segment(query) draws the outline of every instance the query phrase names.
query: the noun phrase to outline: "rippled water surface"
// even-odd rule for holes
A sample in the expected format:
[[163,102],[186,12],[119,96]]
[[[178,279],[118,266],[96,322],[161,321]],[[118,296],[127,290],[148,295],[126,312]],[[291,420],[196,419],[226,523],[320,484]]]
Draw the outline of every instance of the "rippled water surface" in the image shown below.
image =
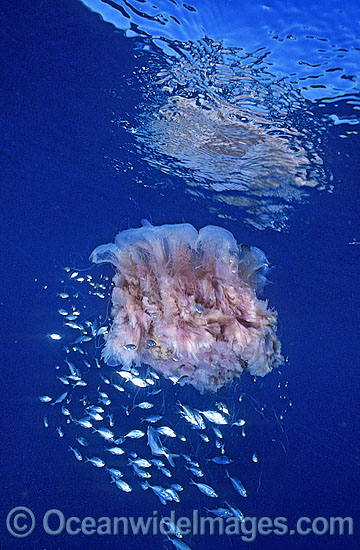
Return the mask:
[[[88,6],[132,38],[139,62],[133,85],[141,85],[144,99],[131,119],[121,114],[113,122],[136,136],[134,155],[141,155],[154,169],[180,176],[190,197],[208,200],[210,211],[223,216],[224,208],[230,218],[244,220],[259,229],[270,227],[279,231],[287,227],[289,215],[296,204],[308,199],[310,187],[327,193],[332,191],[332,174],[325,161],[329,129],[335,124],[344,124],[343,138],[352,136],[358,123],[357,68],[360,58],[352,18],[353,6],[346,10],[330,7],[324,16],[320,7],[295,7],[283,11],[280,2],[271,4],[227,2],[225,7],[208,2],[191,5],[169,1],[154,5],[150,2],[128,3],[86,2]],[[336,114],[345,103],[348,107],[346,116]],[[336,24],[336,41],[331,31]]]
[[[5,548],[163,548],[237,548],[244,542],[233,536],[137,537],[48,535],[42,531],[41,518],[47,509],[60,508],[66,516],[162,516],[174,509],[178,517],[223,507],[251,517],[287,515],[293,524],[298,516],[353,516],[356,521],[360,455],[358,444],[358,353],[357,349],[359,217],[358,199],[359,125],[360,10],[356,2],[245,1],[179,0],[65,0],[24,4],[19,0],[4,7],[3,95],[7,102],[1,159],[4,191],[3,222],[3,361],[4,476],[3,509],[26,504],[38,520],[32,539],[5,538]],[[237,242],[263,249],[269,261],[269,283],[259,297],[278,311],[278,334],[285,362],[262,379],[244,375],[213,395],[182,384],[181,376],[166,380],[146,365],[129,368],[105,365],[101,353],[111,327],[112,267],[88,262],[90,251],[123,230],[138,226],[145,217],[154,225],[190,222],[197,228],[217,224],[233,232]],[[293,548],[328,548],[356,548],[356,537],[292,537]],[[270,536],[248,543],[259,549],[289,548],[289,538]],[[206,483],[218,496],[210,496],[193,483]],[[235,488],[230,476],[241,481],[245,494]]]

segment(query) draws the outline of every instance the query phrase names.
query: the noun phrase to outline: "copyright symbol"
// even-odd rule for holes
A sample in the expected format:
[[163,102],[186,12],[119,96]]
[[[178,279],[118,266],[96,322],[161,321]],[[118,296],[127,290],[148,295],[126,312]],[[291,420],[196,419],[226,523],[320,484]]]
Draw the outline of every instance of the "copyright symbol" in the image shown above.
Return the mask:
[[20,538],[26,537],[32,533],[35,527],[35,517],[32,511],[26,507],[20,506],[12,509],[8,514],[6,520],[6,525],[9,533],[15,537]]

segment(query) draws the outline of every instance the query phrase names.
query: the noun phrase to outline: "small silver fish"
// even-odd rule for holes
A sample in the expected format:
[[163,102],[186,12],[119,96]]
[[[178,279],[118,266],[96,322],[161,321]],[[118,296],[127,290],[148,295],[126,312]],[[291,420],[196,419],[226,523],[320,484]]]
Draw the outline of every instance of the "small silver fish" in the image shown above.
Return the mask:
[[133,467],[134,471],[134,474],[143,479],[151,478],[151,473],[140,468],[136,466]]
[[217,402],[216,405],[220,412],[222,412],[227,415],[229,415],[229,411],[227,407],[224,403],[220,402]]
[[141,468],[148,468],[152,466],[152,465],[147,459],[141,458],[137,458],[133,460],[131,459],[128,460],[128,464],[131,465],[135,465]]
[[134,406],[142,409],[149,409],[153,407],[154,405],[152,403],[148,402],[142,402]]
[[126,437],[134,439],[138,439],[143,437],[145,434],[144,432],[138,429],[133,429],[135,430],[132,430],[125,435],[124,434],[125,439]]
[[[86,354],[85,353],[83,349],[78,346],[73,346],[72,348],[74,352],[77,352],[81,354],[82,355]],[[87,362],[85,361],[84,361],[85,363]]]
[[123,349],[130,351],[136,350],[137,346],[134,344],[127,344],[123,346]]
[[147,481],[141,484],[141,485],[144,490],[148,489],[146,488],[151,488],[154,493],[159,499],[162,504],[165,505],[167,500],[171,500],[167,494],[165,489],[162,486],[150,485]]
[[226,424],[228,423],[225,417],[220,413],[216,411],[211,410],[207,410],[205,411],[199,411],[206,419],[213,423],[218,424]]
[[79,450],[70,446],[69,447],[69,451],[72,451],[75,457],[78,461],[82,461],[82,456]]
[[142,422],[155,423],[162,419],[162,416],[160,415],[153,415],[148,417],[147,417],[143,419],[142,418]]
[[170,501],[180,502],[180,498],[176,491],[171,487],[170,487],[166,489],[165,490],[166,499]]
[[161,520],[161,524],[165,525],[167,528],[168,533],[167,536],[171,535],[174,536],[178,538],[182,538],[183,535],[177,526],[173,521],[171,521],[169,517],[163,517]]
[[59,381],[65,385],[69,385],[70,384],[69,380],[65,377],[57,377]]
[[111,454],[120,456],[120,455],[124,454],[124,450],[119,447],[113,447],[109,448],[105,448],[105,450],[111,453]]
[[214,463],[221,465],[225,465],[229,464],[233,462],[233,459],[229,458],[225,456],[217,456],[208,460],[211,461]]
[[100,468],[105,466],[105,463],[101,458],[97,457],[93,457],[91,458],[85,457],[85,461],[88,462],[89,462],[96,467]]
[[161,460],[157,459],[151,459],[151,461],[157,468],[161,468],[165,466],[163,462]]
[[93,432],[95,433],[95,432],[97,433],[106,440],[108,440],[110,441],[114,439],[114,434],[110,429],[106,428],[98,428],[100,429],[93,428]]
[[106,471],[108,471],[112,478],[115,479],[113,478],[117,479],[123,477],[123,473],[119,470],[118,469],[105,467]]
[[226,474],[227,476],[230,480],[233,486],[238,493],[243,497],[247,497],[247,493],[245,488],[242,483],[238,479],[231,476],[230,475],[226,469]]
[[92,411],[93,412],[100,413],[100,414],[105,412],[103,408],[99,406],[93,405],[91,405],[87,407],[87,409]]
[[69,321],[65,323],[65,326],[67,326],[73,329],[75,329],[83,331],[84,329],[84,327],[72,321]]
[[203,477],[204,475],[204,474],[200,468],[193,466],[189,466],[185,465],[185,468],[190,471],[197,477]]
[[178,402],[179,407],[180,407],[179,411],[183,418],[193,426],[194,428],[203,429],[205,428],[205,425],[200,415],[195,416],[195,414],[189,407]]
[[123,378],[128,381],[131,380],[132,376],[132,375],[129,371],[125,371],[121,370],[123,371],[116,371],[118,375],[122,377]]
[[167,426],[162,426],[158,428],[157,427],[157,432],[168,437],[176,438],[176,434],[173,429]]
[[86,438],[81,437],[77,437],[76,439],[81,446],[88,446],[88,444],[86,440],[84,439]]
[[241,419],[237,420],[238,421],[232,423],[232,426],[240,426],[240,427],[244,426],[246,422],[245,421],[244,419]]
[[59,437],[63,437],[64,436],[64,432],[61,426],[57,426],[56,428],[57,434],[58,432]]
[[123,480],[119,479],[116,479],[115,482],[116,486],[120,489],[125,492],[131,492],[132,490],[132,489],[128,483]]
[[109,397],[107,393],[99,391],[99,397],[102,399],[108,399]]
[[145,342],[147,346],[151,347],[155,347],[157,345],[155,341],[150,339],[148,340],[145,341]]
[[176,484],[172,484],[171,487],[172,488],[177,491],[179,492],[183,491],[183,487],[181,485],[174,483]]
[[52,398],[49,396],[45,395],[43,396],[39,396],[40,401],[44,403],[48,403],[52,401]]
[[99,421],[103,420],[103,416],[96,412],[88,411],[88,415],[91,419],[95,421]]
[[79,420],[73,419],[74,422],[84,428],[92,428],[93,426],[91,422],[90,422],[88,418],[84,418]]
[[87,386],[87,382],[86,382],[83,380],[78,380],[73,386],[74,388],[78,386],[85,387],[83,386]]
[[233,517],[233,513],[229,509],[221,507],[220,508],[212,509],[205,508],[208,513],[211,513],[217,517],[221,517],[225,519],[231,517]]
[[210,486],[206,484],[202,483],[198,483],[191,479],[190,478],[190,482],[188,483],[196,485],[201,492],[207,496],[211,497],[212,498],[216,498],[219,496],[218,495],[214,489]]
[[227,501],[226,503],[232,513],[233,517],[234,517],[238,518],[240,522],[243,522],[244,520],[244,516],[240,509],[235,506],[230,504]]
[[147,387],[147,383],[142,379],[138,377],[132,377],[130,380],[134,385],[140,388],[142,388]]

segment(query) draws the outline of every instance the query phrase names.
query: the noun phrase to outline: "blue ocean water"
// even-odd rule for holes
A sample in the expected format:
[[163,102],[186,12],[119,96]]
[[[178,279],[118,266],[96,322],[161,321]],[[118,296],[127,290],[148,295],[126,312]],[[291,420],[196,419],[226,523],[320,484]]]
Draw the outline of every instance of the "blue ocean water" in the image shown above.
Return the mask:
[[[232,469],[248,488],[247,500],[231,495],[224,475],[201,458],[206,480],[251,517],[286,517],[292,526],[299,517],[352,517],[354,535],[256,535],[252,548],[358,548],[359,443],[358,312],[359,200],[357,190],[359,146],[359,9],[356,2],[281,3],[192,1],[190,5],[168,0],[152,4],[148,2],[52,1],[31,3],[16,1],[2,8],[3,142],[1,159],[3,200],[2,263],[2,437],[1,548],[160,548],[173,546],[164,536],[46,534],[41,521],[47,510],[60,510],[65,518],[151,516],[176,510],[176,515],[190,517],[193,509],[212,508],[194,487],[186,487],[179,503],[163,506],[150,491],[142,491],[133,475],[126,477],[136,487],[130,495],[120,491],[97,469],[78,462],[67,448],[72,443],[63,415],[38,400],[45,393],[57,397],[64,390],[56,378],[55,366],[64,364],[64,343],[51,340],[48,335],[62,329],[58,311],[65,265],[91,273],[88,255],[99,243],[110,242],[119,230],[138,226],[144,217],[156,224],[188,222],[199,228],[210,223],[231,230],[237,240],[264,249],[274,267],[263,295],[279,312],[279,335],[287,362],[258,384],[245,377],[240,383],[248,399],[248,448],[237,431],[230,448],[236,459]],[[7,514],[18,505],[31,509],[37,524],[29,537],[16,538],[6,530]],[[183,539],[190,548],[236,548],[245,543],[239,535],[188,535]],[[165,382],[161,394],[170,408],[180,399],[204,404],[204,398]],[[260,462],[249,465],[248,449],[257,450]],[[173,481],[183,480],[182,465],[174,468]],[[51,424],[45,430],[42,417],[51,414]],[[81,305],[92,303],[85,288]],[[106,300],[100,303],[97,314],[106,312]],[[56,425],[64,427],[64,437],[57,436]],[[230,401],[235,392],[218,397]]]

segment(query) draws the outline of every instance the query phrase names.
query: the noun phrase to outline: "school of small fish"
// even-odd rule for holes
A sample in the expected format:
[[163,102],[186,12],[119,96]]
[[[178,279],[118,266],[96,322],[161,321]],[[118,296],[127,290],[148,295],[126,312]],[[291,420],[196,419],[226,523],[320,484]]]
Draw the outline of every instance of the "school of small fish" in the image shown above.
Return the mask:
[[[58,390],[53,396],[48,392],[38,397],[46,408],[43,418],[43,427],[53,430],[65,442],[71,456],[85,468],[95,468],[103,471],[104,479],[113,484],[114,489],[126,493],[141,491],[154,495],[162,505],[177,503],[182,499],[195,498],[203,502],[208,513],[223,518],[234,517],[243,522],[244,514],[234,502],[240,505],[248,495],[244,473],[260,467],[255,465],[262,460],[258,450],[242,445],[247,423],[244,413],[243,395],[238,387],[234,398],[234,388],[220,400],[218,396],[200,395],[194,388],[182,387],[162,378],[148,366],[126,369],[106,366],[100,358],[102,345],[109,330],[109,321],[105,314],[91,317],[91,305],[87,302],[93,300],[98,312],[98,300],[109,300],[111,288],[110,278],[100,274],[98,283],[91,275],[65,268],[66,275],[62,291],[58,293],[60,326],[49,337],[56,342],[62,342],[65,352],[63,361],[54,366]],[[176,548],[189,548],[181,539],[181,533],[174,527],[171,540]],[[206,508],[212,499],[220,505],[216,508]],[[225,485],[227,499],[221,498],[221,490]],[[85,295],[89,296],[83,305],[80,298]],[[148,341],[149,347],[157,344],[152,341]],[[129,341],[129,350],[134,345]]]

